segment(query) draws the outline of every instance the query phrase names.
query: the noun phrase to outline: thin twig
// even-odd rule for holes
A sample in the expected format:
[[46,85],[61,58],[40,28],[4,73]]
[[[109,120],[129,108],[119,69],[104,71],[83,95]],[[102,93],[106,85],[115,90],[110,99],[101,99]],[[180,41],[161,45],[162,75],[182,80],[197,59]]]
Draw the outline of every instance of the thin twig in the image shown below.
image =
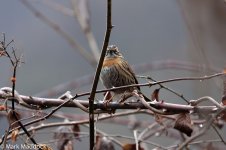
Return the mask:
[[[9,54],[7,50],[7,48],[13,41],[13,40],[7,44],[6,45],[5,41],[6,43],[5,34],[3,34],[3,39],[4,37],[2,45],[3,49],[5,52],[7,56],[10,61],[13,68],[13,76],[11,78],[12,85],[12,89],[11,94],[12,92],[11,98],[10,98],[12,102],[12,112],[14,117],[17,121],[17,122],[19,125],[21,127],[28,137],[32,142],[33,144],[37,145],[36,141],[32,138],[30,134],[22,123],[19,119],[16,113],[15,108],[15,103],[16,99],[15,94],[16,82],[16,78],[17,68],[20,62],[21,62],[20,58],[17,58],[17,56],[15,52],[15,49],[12,48],[12,55]],[[7,138],[4,135],[3,139]],[[2,140],[0,143],[1,144],[2,144]]]
[[196,100],[190,100],[191,105],[193,106],[197,105],[202,102],[204,101],[208,101],[212,103],[217,107],[219,108],[223,108],[223,105],[222,105],[216,101],[216,100],[209,96],[205,96],[203,97],[202,97]]
[[134,130],[133,132],[136,146],[136,150],[139,150],[139,143],[137,135],[137,130]]
[[[74,15],[78,21],[81,28],[83,32],[84,33],[87,40],[90,48],[95,59],[98,61],[100,54],[98,46],[95,38],[91,29],[90,20],[89,14],[88,1],[79,1],[71,0],[72,7],[73,9]],[[81,4],[82,3],[84,7],[83,8],[79,8]],[[86,13],[83,12],[86,11]]]
[[[149,144],[157,147],[161,149],[162,150],[168,150],[168,149],[164,147],[159,144],[155,143],[151,141],[145,140],[141,141],[139,142],[141,142]],[[116,134],[108,134],[108,137],[116,137],[120,138],[129,139],[133,141],[135,140],[134,137],[127,136]]]
[[36,123],[47,119],[52,115],[58,110],[63,107],[66,103],[68,103],[74,99],[69,99],[65,101],[57,107],[53,109],[52,110],[52,111],[43,117],[37,119],[35,120],[31,120],[33,121],[24,124],[24,126],[30,125]]
[[209,79],[220,76],[225,75],[225,72],[222,72],[214,74],[207,76],[206,75],[203,77],[187,77],[177,78],[165,80],[154,82],[139,84],[134,84],[125,86],[117,87],[110,89],[110,90],[114,91],[112,90],[117,90],[119,89],[132,87],[141,86],[149,86],[158,85],[164,83],[179,81],[194,80],[198,80],[200,81]]
[[[22,123],[17,116],[16,112],[15,111],[15,100],[14,96],[15,98],[15,94],[16,78],[16,74],[17,68],[19,61],[20,60],[16,60],[16,61],[13,67],[14,67],[12,81],[12,111],[15,118],[20,126],[26,134],[28,137],[32,142],[33,143],[36,145],[37,145],[37,143],[31,135],[27,130],[23,124]],[[38,149],[41,150],[41,148]]]
[[142,139],[147,132],[148,134],[149,129],[150,130],[157,125],[159,124],[156,122],[155,122],[153,123],[146,128],[140,133],[138,137],[138,141],[142,141],[144,139]]
[[87,113],[89,113],[88,109],[86,108],[88,107],[86,107],[79,102],[78,100],[72,98],[74,97],[72,96],[70,91],[67,91],[67,92],[60,96],[59,98],[63,100],[69,99],[73,100],[73,104],[74,102],[76,106],[82,110]]
[[[98,60],[99,56],[99,49],[97,45],[97,43],[93,34],[90,23],[89,18],[82,18],[84,14],[82,13],[84,12],[80,12],[78,8],[79,6],[78,2],[73,0],[71,1],[73,9],[67,8],[67,7],[52,0],[43,0],[41,2],[53,9],[57,11],[62,13],[63,14],[69,16],[75,16],[78,21],[81,28],[82,29],[89,44],[89,46],[96,60]],[[84,20],[86,21],[86,25],[84,25]],[[84,3],[82,2],[80,1],[80,3]],[[83,2],[86,3],[88,2]],[[90,16],[85,16],[88,17]],[[86,28],[83,27],[85,26]],[[88,5],[87,3],[86,5]]]
[[[96,129],[96,131],[97,133],[107,137],[111,140],[116,144],[121,147],[124,145],[118,140],[114,138],[112,137],[114,136],[111,136],[108,134],[104,132],[99,129]],[[87,128],[89,128],[89,125],[85,124],[83,126]],[[96,134],[96,136],[97,136],[97,135]]]
[[197,52],[197,49],[200,53],[201,57],[203,57],[204,63],[203,61],[203,65],[207,68],[203,71],[208,71],[209,65],[210,67],[210,62],[208,61],[205,49],[203,44],[201,40],[202,40],[202,38],[200,32],[198,32],[198,28],[194,28],[194,24],[192,27],[192,22],[194,22],[190,19],[194,17],[190,15],[193,14],[188,12],[189,11],[188,7],[184,7],[186,6],[185,3],[179,0],[177,0],[178,5],[179,3],[181,13],[190,36],[189,36],[191,41],[194,45],[195,52]]
[[[38,125],[40,126],[31,127],[27,130],[30,131],[36,130],[35,131],[42,129],[48,128],[50,127],[63,126],[78,125],[85,124],[89,123],[89,119],[85,119],[78,121],[62,122],[49,123]],[[113,117],[126,116],[131,114],[135,114],[141,112],[139,113],[143,113],[142,111],[134,110],[133,111],[129,111],[117,113],[116,114],[106,115],[99,117],[98,120],[105,120],[109,119]],[[31,122],[25,123],[24,126],[26,126],[30,125],[34,123],[32,120]],[[20,129],[20,127],[18,127],[14,128],[15,129],[9,131],[10,134],[13,130]],[[21,132],[17,135],[21,135],[25,133],[24,132]],[[8,138],[10,138],[9,136]]]
[[[7,138],[4,138],[3,143],[3,150],[6,150]],[[5,132],[5,137],[7,137],[9,133],[10,125],[7,130]]]
[[40,2],[52,9],[57,11],[58,12],[59,12],[67,16],[71,16],[72,18],[73,14],[73,10],[72,9],[65,6],[53,0],[42,0],[37,2]]
[[218,130],[213,124],[212,126],[213,128],[223,143],[226,145],[226,141],[224,139],[218,131]]
[[63,91],[68,90],[82,88],[84,86],[90,85],[93,81],[94,75],[92,74],[87,74],[89,75],[85,75],[79,78],[77,78],[73,80],[66,82],[62,83],[51,88],[40,92],[34,95],[34,96],[43,97],[56,97],[54,96],[59,95],[63,93]]
[[90,127],[90,150],[93,150],[94,146],[95,135],[93,134],[95,133],[94,128],[94,101],[97,87],[101,70],[102,68],[103,63],[106,52],[110,37],[111,30],[113,26],[112,27],[111,18],[111,0],[108,0],[107,3],[107,24],[105,36],[103,45],[100,58],[98,64],[95,75],[91,91],[89,99],[89,115],[90,121],[89,119]]
[[[212,140],[202,140],[191,142],[190,141],[189,145],[194,145],[206,143],[210,143],[219,142],[217,143],[222,142],[221,139],[214,139]],[[178,147],[177,143],[176,145],[172,145],[166,148],[167,150],[176,149],[174,148]]]
[[28,0],[20,0],[22,4],[28,8],[28,10],[29,10],[38,18],[48,25],[61,36],[69,43],[71,47],[78,51],[84,59],[88,61],[91,66],[95,66],[96,65],[96,61],[89,52],[88,52],[80,45],[74,40],[76,39],[72,37],[63,30],[59,25],[52,21],[44,15],[34,7],[32,6]]
[[151,105],[147,103],[144,98],[143,95],[139,95],[136,90],[135,92],[134,90],[133,95],[135,96],[141,101],[144,106],[155,113],[162,114],[167,114],[165,112],[157,109],[151,106],[149,106]]
[[[180,94],[172,89],[162,84],[159,84],[160,87],[169,91],[180,97],[182,99],[189,104],[188,98],[187,100],[182,94]],[[155,80],[151,77],[149,76],[148,76],[137,76],[140,78],[144,78],[155,82],[159,82]]]
[[[223,72],[219,73],[218,73],[207,76],[201,77],[187,77],[177,78],[165,80],[154,82],[147,83],[137,84],[133,84],[124,86],[116,87],[108,89],[101,90],[97,90],[96,93],[101,93],[109,91],[113,91],[126,88],[134,87],[141,86],[139,87],[146,86],[151,86],[158,85],[164,83],[172,82],[181,81],[194,80],[198,80],[200,81],[209,79],[214,78],[216,77],[225,75],[225,73]],[[82,96],[90,95],[90,92],[86,92],[84,93],[75,95],[79,97]]]

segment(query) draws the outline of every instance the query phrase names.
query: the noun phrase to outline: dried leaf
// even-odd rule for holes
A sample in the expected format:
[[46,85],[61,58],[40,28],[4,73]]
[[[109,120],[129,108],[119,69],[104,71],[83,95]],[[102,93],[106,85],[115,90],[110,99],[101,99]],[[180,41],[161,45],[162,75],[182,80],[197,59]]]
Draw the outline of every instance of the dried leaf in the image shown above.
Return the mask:
[[222,98],[222,103],[224,107],[226,104],[226,96],[225,94]]
[[[123,144],[123,148],[122,146],[123,150],[136,150],[136,144],[125,144],[124,146]],[[139,143],[138,148],[138,150],[143,150],[145,149],[141,147]]]
[[105,92],[107,93],[104,93],[105,98],[103,99],[106,101],[110,101],[112,98],[112,96],[110,92]]
[[[56,139],[57,142],[56,143],[58,150],[65,150],[65,147],[69,147],[67,146],[70,145],[71,140],[72,142],[73,136],[73,131],[71,127],[67,126],[61,126],[57,128],[54,134],[53,138]],[[73,147],[72,148],[73,150]]]
[[16,78],[15,77],[11,77],[10,81],[11,79],[11,82],[15,83],[16,82]]
[[[224,111],[219,115],[219,119],[224,120],[222,121],[226,122],[226,111]],[[226,96],[225,94],[222,98],[222,100],[221,105],[226,106]],[[225,83],[226,83],[226,82],[225,81]]]
[[222,129],[224,126],[224,122],[222,121],[225,121],[218,118],[216,118],[213,123],[214,123],[214,125],[220,129]]
[[155,100],[158,101],[159,101],[159,93],[160,89],[155,89],[151,96],[153,102]]
[[17,127],[21,125],[18,124],[18,120],[22,119],[21,118],[20,114],[18,112],[14,111],[14,114],[12,110],[11,109],[8,113],[7,117],[8,121],[11,126],[12,129]]
[[225,75],[226,73],[226,67],[223,72],[224,72]]
[[226,111],[223,111],[220,115],[220,119],[222,119],[225,123],[226,121]]
[[114,146],[111,140],[105,136],[101,136],[99,135],[97,136],[96,137],[96,143],[95,150],[115,150]]
[[183,133],[184,133],[188,136],[191,136],[191,134],[193,131],[191,122],[190,115],[187,113],[182,113],[178,115],[177,118],[176,122],[175,123],[174,128],[178,130]]
[[83,31],[84,32],[86,32],[90,30],[90,14],[88,5],[88,1],[86,0],[74,0],[70,1],[72,2],[73,9],[76,16]]
[[156,122],[162,125],[163,125],[163,120],[162,116],[158,114],[154,114],[155,120]]
[[13,131],[11,135],[11,139],[13,143],[15,142],[18,136],[19,130],[17,129]]
[[6,109],[5,105],[0,105],[0,111],[5,111]]
[[224,121],[225,123],[226,121],[226,111],[223,111],[220,116],[220,119]]
[[74,134],[74,137],[80,141],[82,140],[79,138],[80,134],[80,128],[78,124],[74,124],[76,125],[73,125],[72,129]]
[[7,55],[5,54],[7,53],[3,50],[0,50],[0,57],[3,56]]

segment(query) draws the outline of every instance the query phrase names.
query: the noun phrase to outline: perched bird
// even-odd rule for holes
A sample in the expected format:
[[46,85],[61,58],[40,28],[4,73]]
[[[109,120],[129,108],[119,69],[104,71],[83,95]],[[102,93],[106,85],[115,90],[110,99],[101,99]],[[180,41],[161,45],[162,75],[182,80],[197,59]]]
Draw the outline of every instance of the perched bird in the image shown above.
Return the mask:
[[[117,87],[129,85],[134,84],[138,84],[138,82],[133,71],[130,66],[125,60],[123,56],[119,51],[118,47],[114,45],[109,45],[111,46],[108,46],[100,75],[101,80],[104,86],[108,89],[115,87]],[[132,96],[131,92],[132,93],[135,89],[136,90],[140,93],[141,93],[140,88],[139,86],[135,87],[132,87],[120,89],[113,91],[114,95],[113,96],[117,95],[121,95],[122,96],[126,94]],[[147,101],[151,101],[146,96],[142,94],[144,98]]]

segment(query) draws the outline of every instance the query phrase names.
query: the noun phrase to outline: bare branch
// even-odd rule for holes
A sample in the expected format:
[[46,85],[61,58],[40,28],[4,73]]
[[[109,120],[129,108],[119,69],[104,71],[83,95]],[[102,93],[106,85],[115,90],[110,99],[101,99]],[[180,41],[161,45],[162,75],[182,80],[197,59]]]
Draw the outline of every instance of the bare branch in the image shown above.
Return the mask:
[[194,106],[194,105],[198,105],[200,103],[204,101],[209,101],[219,108],[223,108],[223,106],[211,97],[207,96],[203,96],[205,97],[202,97],[196,100],[190,100],[190,104]]
[[73,9],[74,15],[78,21],[81,28],[84,33],[87,40],[89,44],[89,46],[93,54],[93,55],[98,62],[98,60],[100,56],[100,54],[98,46],[95,38],[91,29],[90,20],[90,13],[88,5],[88,1],[86,0],[71,0],[72,5]]
[[80,53],[83,58],[89,62],[91,66],[95,66],[96,65],[96,61],[89,52],[88,52],[74,40],[74,37],[72,37],[69,35],[55,23],[45,16],[34,7],[32,6],[28,0],[20,0],[24,6],[25,6],[38,18],[48,25],[53,29],[67,41],[72,47]]
[[[1,44],[2,50],[3,50],[10,61],[13,68],[13,74],[11,78],[12,86],[11,91],[11,95],[12,96],[8,97],[12,102],[12,116],[23,130],[26,134],[29,139],[32,143],[37,145],[37,143],[33,137],[32,137],[23,124],[20,120],[20,119],[16,113],[15,108],[15,96],[16,80],[17,66],[18,68],[20,61],[21,63],[20,57],[17,56],[14,48],[12,48],[12,54],[11,54],[7,51],[7,47],[13,42],[13,40],[7,44],[5,42],[5,34],[3,34],[3,42],[1,42]],[[4,140],[0,142],[1,144],[6,140]],[[7,137],[3,137],[3,139],[5,138]],[[8,134],[7,132],[6,136]],[[39,150],[41,149],[39,148],[38,148]]]
[[[206,111],[215,113],[219,108],[215,106],[194,106],[188,105],[176,104],[164,102],[157,102],[153,101],[155,102],[146,102],[145,105],[143,103],[137,102],[132,102],[120,103],[112,102],[108,104],[106,108],[117,109],[135,109],[139,108],[142,109],[146,109],[149,107],[146,105],[149,105],[156,109],[164,109],[170,112],[170,114],[174,114],[191,111],[195,113],[196,112],[206,112]],[[22,95],[17,96],[20,97],[27,105],[36,106],[36,108],[42,109],[52,107],[56,107],[56,106],[60,108],[63,107],[78,107],[78,106],[72,99],[75,100],[84,107],[88,107],[90,103],[86,100],[79,100],[77,99],[78,97],[86,95],[88,93],[84,93],[82,94],[78,94],[71,99],[65,101],[66,100],[59,99],[41,98],[28,96]],[[0,98],[8,99],[7,98],[7,96],[10,96],[10,92],[11,90],[6,91],[6,89],[11,89],[6,87],[0,89]],[[100,101],[95,103],[94,104],[94,109],[101,109],[105,110],[107,105],[102,102]],[[167,113],[159,111],[161,110],[156,110],[156,112],[167,114]],[[137,97],[140,98],[140,97],[141,96]]]
[[65,6],[60,4],[53,0],[43,0],[38,2],[41,2],[47,6],[48,6],[54,10],[55,10],[62,13],[63,14],[69,16],[73,16],[73,10],[69,8],[68,8]]
[[[85,124],[89,123],[89,119],[85,119],[83,120],[78,121],[62,122],[50,123],[42,124],[38,126],[32,127],[29,128],[28,131],[44,129],[46,128],[60,126],[67,126],[74,125],[79,124],[77,125]],[[116,114],[106,115],[99,117],[98,120],[104,120],[109,119],[113,117],[125,116],[136,113],[141,112],[143,111],[136,110],[132,110],[134,111],[129,111],[117,113]],[[27,126],[33,124],[33,122],[27,122],[29,123],[25,123],[24,126]],[[24,133],[24,132],[20,132],[19,135],[25,134]],[[18,129],[21,127],[16,127],[18,128],[12,129],[14,130]],[[12,131],[13,130],[10,131],[9,132],[9,133],[13,132]]]
[[[178,96],[189,104],[188,98],[187,100],[182,94],[180,94],[172,89],[162,84],[159,84],[160,88],[161,88],[165,89],[170,92],[173,93]],[[157,81],[152,78],[148,76],[138,76],[138,78],[144,78],[155,82],[159,82]]]
[[111,0],[108,0],[107,3],[107,24],[105,36],[103,45],[100,58],[98,64],[95,75],[91,91],[89,99],[89,111],[90,121],[89,119],[90,127],[90,150],[93,150],[94,146],[95,135],[93,134],[95,133],[94,128],[94,100],[98,83],[100,74],[102,67],[106,52],[110,37],[111,30],[113,26],[112,27],[111,18]]
[[146,102],[143,96],[144,95],[139,95],[136,90],[135,92],[134,90],[133,95],[135,96],[141,101],[144,106],[155,113],[162,114],[166,114],[164,111],[156,109],[155,107],[151,106],[149,106],[151,105],[147,103],[149,102]]

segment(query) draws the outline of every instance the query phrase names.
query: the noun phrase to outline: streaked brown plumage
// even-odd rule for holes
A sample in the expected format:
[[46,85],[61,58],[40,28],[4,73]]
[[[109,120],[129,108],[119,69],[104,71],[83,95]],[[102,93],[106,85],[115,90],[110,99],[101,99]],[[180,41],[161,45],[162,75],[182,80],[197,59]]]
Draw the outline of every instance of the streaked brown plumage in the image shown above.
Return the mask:
[[[105,59],[103,64],[102,69],[100,76],[102,81],[104,85],[107,89],[115,87],[124,86],[134,84],[138,84],[138,82],[133,71],[130,66],[119,51],[118,47],[114,45],[110,45],[107,49]],[[131,88],[120,89],[113,92],[116,94],[122,94],[126,92],[132,93],[135,89],[139,91],[137,92],[140,92],[140,87],[129,87]],[[144,95],[144,97],[146,101],[151,101],[146,97]]]

